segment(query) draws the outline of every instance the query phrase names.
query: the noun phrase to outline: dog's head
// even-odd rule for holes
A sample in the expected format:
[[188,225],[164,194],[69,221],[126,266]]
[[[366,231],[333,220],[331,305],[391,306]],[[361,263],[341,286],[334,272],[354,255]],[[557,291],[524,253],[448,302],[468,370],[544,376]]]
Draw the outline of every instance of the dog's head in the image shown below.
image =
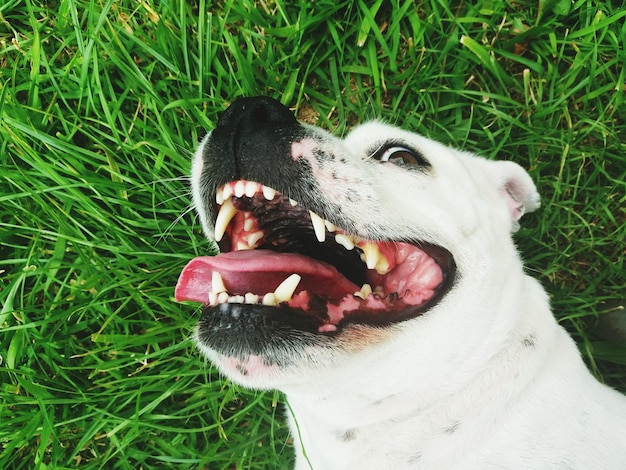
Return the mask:
[[[195,335],[199,348],[234,380],[248,386],[283,388],[350,367],[369,367],[390,349],[412,357],[430,353],[431,344],[458,340],[473,321],[483,323],[489,319],[472,317],[484,304],[478,289],[492,289],[491,283],[503,282],[509,261],[517,258],[510,236],[522,214],[539,206],[534,185],[524,170],[512,163],[488,161],[376,121],[356,128],[343,140],[324,131],[298,122],[287,108],[269,98],[239,99],[221,117],[216,128],[203,140],[193,159],[192,186],[194,203],[207,236],[218,242],[221,255],[192,259],[181,275],[176,291],[177,299],[202,302],[205,307]],[[495,273],[501,278],[486,280]]]

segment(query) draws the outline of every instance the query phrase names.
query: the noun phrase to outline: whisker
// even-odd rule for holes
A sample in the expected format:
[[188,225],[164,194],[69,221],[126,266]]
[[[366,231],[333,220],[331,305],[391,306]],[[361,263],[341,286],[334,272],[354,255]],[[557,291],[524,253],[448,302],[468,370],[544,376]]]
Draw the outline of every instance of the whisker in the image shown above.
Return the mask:
[[187,175],[181,175],[174,177],[157,179],[143,183],[137,184],[134,186],[138,187],[153,186],[162,184],[167,183],[176,182],[180,182],[188,184],[191,179],[191,177]]
[[163,200],[155,205],[155,208],[162,206],[173,201],[179,200],[184,198],[189,199],[191,198],[191,193],[189,190],[185,189],[181,189],[179,194],[176,194],[164,200]]
[[188,161],[189,159],[190,161],[194,154],[194,152],[185,147],[184,147],[179,144],[175,144],[175,146],[178,152],[182,155],[188,157]]
[[156,241],[154,246],[156,246],[167,237],[172,230],[185,216],[191,212],[193,212],[194,208],[193,204],[189,204],[169,225],[162,233]]

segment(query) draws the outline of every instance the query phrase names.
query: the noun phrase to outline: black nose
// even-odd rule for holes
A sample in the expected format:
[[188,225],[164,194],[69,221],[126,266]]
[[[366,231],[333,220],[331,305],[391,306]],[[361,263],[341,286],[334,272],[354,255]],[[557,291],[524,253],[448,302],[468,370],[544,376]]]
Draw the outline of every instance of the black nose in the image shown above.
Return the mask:
[[293,177],[291,167],[294,166],[291,150],[293,142],[301,140],[304,135],[304,130],[291,111],[277,100],[267,97],[238,98],[220,117],[203,151],[206,172],[212,175],[213,180],[221,184],[238,179],[257,181],[280,190],[279,179],[286,180],[285,175],[289,174],[289,178]]
[[223,129],[240,139],[246,135],[252,135],[267,131],[268,129],[283,128],[288,128],[297,124],[296,118],[290,110],[278,101],[269,97],[260,96],[258,97],[252,97],[240,98],[233,102],[229,108],[221,115],[218,122],[217,129]]

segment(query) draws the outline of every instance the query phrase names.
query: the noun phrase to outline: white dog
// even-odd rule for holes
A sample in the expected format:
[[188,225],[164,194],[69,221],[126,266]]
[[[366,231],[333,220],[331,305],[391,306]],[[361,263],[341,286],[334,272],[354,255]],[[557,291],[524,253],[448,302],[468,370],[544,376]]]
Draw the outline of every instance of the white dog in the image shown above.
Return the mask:
[[221,117],[215,130],[204,139],[193,160],[192,185],[194,202],[207,236],[218,241],[222,255],[193,259],[180,276],[176,298],[206,304],[195,335],[198,348],[232,380],[250,388],[282,390],[290,403],[298,469],[626,469],[626,397],[596,381],[586,368],[573,341],[552,316],[547,295],[537,281],[526,275],[511,236],[524,212],[539,208],[539,197],[529,175],[515,163],[483,159],[379,122],[363,124],[342,140],[297,121],[289,110],[268,97],[237,100]]

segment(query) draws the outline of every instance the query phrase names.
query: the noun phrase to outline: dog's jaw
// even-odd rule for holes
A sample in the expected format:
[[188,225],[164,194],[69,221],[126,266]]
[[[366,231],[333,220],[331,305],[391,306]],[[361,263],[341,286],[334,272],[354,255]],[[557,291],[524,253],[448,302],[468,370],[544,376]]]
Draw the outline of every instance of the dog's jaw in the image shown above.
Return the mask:
[[[272,102],[249,101],[232,105],[215,129],[203,142],[194,156],[192,182],[194,201],[207,235],[217,238],[224,253],[219,257],[194,260],[180,277],[177,299],[201,301],[206,306],[195,337],[202,350],[233,378],[249,386],[279,386],[296,370],[326,369],[348,350],[369,349],[384,336],[378,333],[396,324],[402,325],[435,307],[453,286],[459,261],[469,278],[486,263],[483,253],[462,246],[478,225],[487,223],[507,234],[506,204],[500,214],[482,214],[463,199],[463,191],[477,191],[474,187],[452,188],[437,193],[437,187],[450,184],[441,178],[449,165],[455,171],[467,172],[466,157],[429,140],[376,122],[362,127],[341,141],[318,129],[302,125]],[[259,276],[241,273],[250,271],[246,257],[253,251],[257,265],[264,261],[262,248],[278,251],[283,267],[300,263],[304,268],[254,268]],[[384,148],[414,149],[414,164],[381,162],[371,157]],[[420,270],[434,278],[418,290],[419,272],[410,288],[385,288],[389,284],[399,285]],[[425,262],[416,264],[396,260],[397,254],[410,249],[413,257],[423,255]],[[301,231],[294,249],[289,235],[284,236],[274,227],[282,225]],[[276,298],[275,290],[283,281],[292,283],[285,298]],[[498,197],[498,189],[479,188],[491,198]],[[494,240],[480,241],[491,249],[501,234],[494,234]],[[336,265],[341,274],[320,274]],[[446,209],[452,204],[462,208],[452,214]],[[288,260],[290,252],[299,253],[305,257]],[[503,247],[514,250],[506,235]],[[361,273],[353,272],[355,263],[362,264]],[[336,247],[331,250],[317,248],[329,243]],[[298,276],[294,287],[292,275]]]

